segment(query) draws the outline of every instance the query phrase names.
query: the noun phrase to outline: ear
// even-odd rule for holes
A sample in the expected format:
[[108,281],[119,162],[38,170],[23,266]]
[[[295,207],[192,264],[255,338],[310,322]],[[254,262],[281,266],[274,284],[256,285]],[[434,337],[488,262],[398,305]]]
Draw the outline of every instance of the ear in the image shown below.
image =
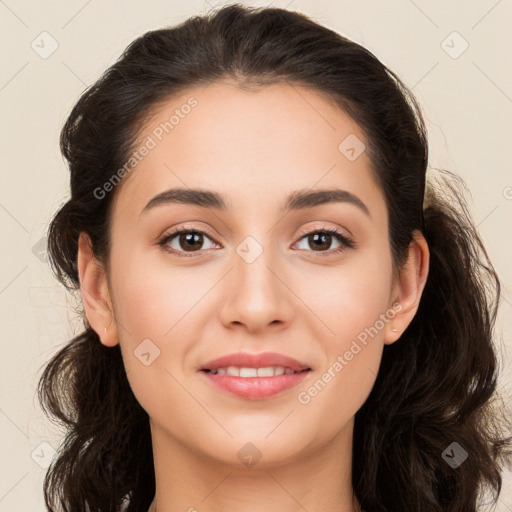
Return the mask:
[[93,253],[92,246],[89,238],[85,232],[81,232],[79,236],[77,264],[80,284],[84,307],[87,320],[92,328],[99,336],[102,344],[110,347],[115,346],[118,342],[118,335],[104,267],[98,262]]
[[397,277],[393,288],[391,297],[394,297],[392,309],[395,311],[395,316],[385,325],[384,344],[390,344],[396,341],[406,329],[414,317],[418,309],[420,300],[427,280],[429,267],[429,252],[427,243],[422,233],[417,229],[413,234],[413,239],[410,243],[406,260]]

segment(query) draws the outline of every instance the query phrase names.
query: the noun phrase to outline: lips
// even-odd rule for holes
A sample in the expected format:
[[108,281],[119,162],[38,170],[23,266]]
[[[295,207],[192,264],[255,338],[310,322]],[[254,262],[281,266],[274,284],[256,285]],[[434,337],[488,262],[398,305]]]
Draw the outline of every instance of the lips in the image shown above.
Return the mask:
[[308,365],[288,356],[272,352],[266,352],[254,354],[240,352],[223,356],[208,362],[200,368],[201,371],[216,370],[219,368],[226,368],[232,366],[242,368],[255,368],[282,367],[290,369],[297,373],[311,369]]

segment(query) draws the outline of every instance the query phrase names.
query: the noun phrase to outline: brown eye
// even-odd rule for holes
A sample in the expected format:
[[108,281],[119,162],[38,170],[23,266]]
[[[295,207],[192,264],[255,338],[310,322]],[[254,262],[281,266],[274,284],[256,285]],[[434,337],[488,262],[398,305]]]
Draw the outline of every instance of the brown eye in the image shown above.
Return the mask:
[[[160,246],[163,246],[165,250],[180,255],[179,253],[193,253],[201,251],[204,247],[205,241],[209,240],[213,247],[215,245],[207,234],[198,230],[187,230],[183,229],[181,230],[177,230],[166,236],[160,241],[158,242]],[[206,247],[207,250],[210,247]]]
[[325,233],[316,233],[308,235],[308,241],[311,247],[315,250],[329,249],[331,245],[332,241],[332,235]]
[[[325,228],[325,229],[313,231],[303,236],[299,242],[300,244],[304,239],[307,243],[307,247],[302,247],[313,252],[331,254],[341,252],[347,248],[353,248],[354,244],[352,240],[335,229],[329,229]],[[337,247],[331,249],[331,245],[334,239],[338,243]]]
[[181,233],[178,238],[179,245],[186,250],[195,250],[200,249],[203,243],[203,235],[199,233],[195,232],[190,232],[188,233]]

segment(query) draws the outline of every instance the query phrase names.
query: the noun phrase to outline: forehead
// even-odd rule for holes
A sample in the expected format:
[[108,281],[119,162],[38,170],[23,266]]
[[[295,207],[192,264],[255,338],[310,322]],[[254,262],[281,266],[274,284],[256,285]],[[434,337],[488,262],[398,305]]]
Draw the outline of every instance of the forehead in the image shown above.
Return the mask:
[[[204,87],[191,88],[158,105],[141,128],[135,149],[139,154],[116,194],[114,211],[142,210],[150,198],[168,188],[202,188],[221,192],[228,197],[239,198],[240,205],[262,207],[261,200],[271,204],[296,189],[341,187],[373,200],[380,194],[372,177],[370,158],[363,149],[367,144],[365,135],[352,118],[320,92],[287,82],[257,88],[247,91],[230,82],[217,82]],[[346,152],[348,145],[362,152],[356,159]]]

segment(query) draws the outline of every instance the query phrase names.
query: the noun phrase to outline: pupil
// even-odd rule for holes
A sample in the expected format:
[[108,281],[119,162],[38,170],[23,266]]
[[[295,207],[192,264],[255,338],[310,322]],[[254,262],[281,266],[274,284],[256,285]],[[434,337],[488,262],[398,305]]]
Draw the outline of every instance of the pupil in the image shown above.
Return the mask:
[[202,244],[201,243],[201,239],[202,235],[199,233],[188,233],[186,234],[182,234],[180,238],[180,244],[181,244],[183,248],[189,247],[190,248],[200,248]]
[[[326,239],[330,238],[331,235],[330,235],[326,233],[321,233],[323,234],[317,234],[311,235],[313,238],[314,244],[313,242],[312,246],[318,248],[323,248],[328,249],[330,244],[331,243],[326,243]],[[316,243],[319,241],[320,239],[320,243]],[[325,247],[322,246],[325,245]]]

